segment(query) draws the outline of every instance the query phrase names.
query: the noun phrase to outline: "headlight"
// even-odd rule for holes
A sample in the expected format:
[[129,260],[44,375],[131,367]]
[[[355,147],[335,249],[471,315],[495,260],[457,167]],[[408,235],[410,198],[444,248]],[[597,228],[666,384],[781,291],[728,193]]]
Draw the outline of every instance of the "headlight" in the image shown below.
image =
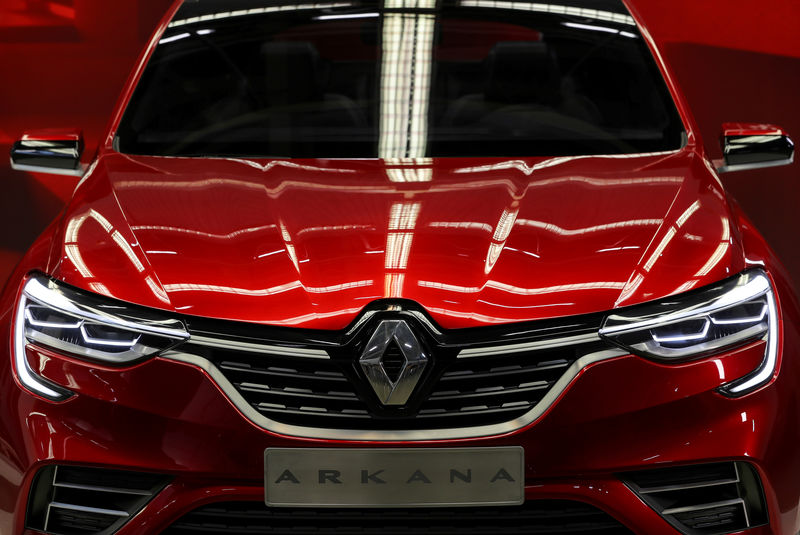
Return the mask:
[[181,321],[162,317],[152,311],[71,289],[42,275],[34,275],[26,281],[16,310],[14,329],[14,359],[16,372],[22,384],[35,393],[52,400],[65,400],[71,393],[39,376],[30,368],[26,356],[26,345],[32,344],[76,357],[112,365],[127,365],[162,352],[186,340],[189,336]]
[[721,387],[722,392],[731,396],[743,395],[768,382],[774,374],[777,361],[778,341],[778,317],[775,297],[769,278],[761,269],[754,269],[707,288],[655,302],[633,307],[624,312],[608,316],[600,332],[600,334],[636,354],[661,361],[670,361],[698,358],[728,350],[744,344],[762,339],[766,341],[765,357],[760,366],[748,375]]

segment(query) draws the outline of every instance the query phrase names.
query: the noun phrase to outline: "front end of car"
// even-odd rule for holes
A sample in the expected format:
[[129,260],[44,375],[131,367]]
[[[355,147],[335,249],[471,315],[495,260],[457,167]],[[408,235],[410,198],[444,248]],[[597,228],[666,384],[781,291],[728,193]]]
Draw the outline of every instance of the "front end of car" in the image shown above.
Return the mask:
[[602,313],[468,329],[442,329],[422,308],[402,299],[370,304],[347,328],[337,331],[269,327],[168,313],[102,297],[35,272],[25,275],[13,305],[13,373],[3,377],[7,399],[4,423],[20,479],[6,480],[7,496],[17,490],[15,532],[59,534],[88,533],[288,533],[339,530],[421,533],[515,533],[534,528],[541,533],[789,533],[796,524],[779,498],[799,491],[792,470],[793,429],[785,423],[797,406],[794,394],[796,324],[782,304],[792,300],[764,267],[753,267],[715,284],[664,299]]
[[[0,533],[14,535],[127,535],[373,533],[387,534],[794,535],[800,532],[799,313],[795,287],[767,245],[723,189],[675,85],[647,34],[621,0],[565,0],[556,4],[475,0],[299,3],[201,0],[174,3],[134,72],[95,160],[85,166],[81,133],[27,135],[11,151],[16,168],[82,176],[64,212],[31,248],[0,294],[0,393]],[[792,140],[778,127],[731,124],[725,129],[726,171],[792,162]]]

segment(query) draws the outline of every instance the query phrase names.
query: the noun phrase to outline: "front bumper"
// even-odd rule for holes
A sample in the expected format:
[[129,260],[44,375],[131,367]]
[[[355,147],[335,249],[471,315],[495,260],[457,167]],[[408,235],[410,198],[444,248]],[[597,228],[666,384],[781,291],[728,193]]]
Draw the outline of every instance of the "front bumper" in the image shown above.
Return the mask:
[[[740,399],[724,398],[714,388],[757,365],[759,348],[744,349],[717,358],[674,366],[660,365],[629,355],[593,364],[581,372],[547,413],[523,430],[503,436],[474,439],[407,443],[416,447],[524,446],[526,465],[526,500],[561,499],[583,501],[602,509],[637,534],[673,534],[678,532],[623,484],[618,473],[664,466],[731,460],[749,461],[756,467],[763,484],[770,522],[768,527],[751,529],[748,533],[797,534],[800,460],[796,450],[798,405],[795,393],[798,358],[785,358],[798,344],[795,329],[786,327],[782,372],[772,384]],[[42,352],[30,355],[32,365],[45,377],[78,393],[65,403],[54,404],[27,394],[15,385],[9,368],[2,369],[0,380],[7,402],[3,404],[0,497],[0,532],[23,534],[28,492],[35,473],[48,464],[70,464],[151,472],[172,476],[171,483],[117,533],[121,534],[158,534],[185,514],[205,504],[228,500],[263,502],[263,454],[266,447],[398,447],[397,443],[342,442],[304,439],[275,435],[256,426],[240,413],[204,371],[192,365],[160,358],[122,370],[98,366]]]

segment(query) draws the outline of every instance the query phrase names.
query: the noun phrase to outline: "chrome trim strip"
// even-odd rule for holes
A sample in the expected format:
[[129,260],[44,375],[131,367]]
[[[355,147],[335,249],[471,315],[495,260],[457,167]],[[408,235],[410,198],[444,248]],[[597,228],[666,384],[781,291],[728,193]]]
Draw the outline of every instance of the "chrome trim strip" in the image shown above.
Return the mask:
[[678,490],[692,489],[724,485],[731,484],[735,484],[739,482],[738,475],[737,478],[732,478],[710,481],[706,481],[688,484],[679,484],[656,487],[651,487],[644,489],[640,487],[636,490],[641,494],[649,494],[673,491]]
[[[403,312],[409,314],[422,323],[433,333],[437,335],[441,335],[441,331],[422,313],[415,310],[405,310],[400,308],[399,308],[393,310]],[[392,308],[381,310],[372,310],[366,311],[348,331],[345,332],[346,336],[350,336],[355,332],[365,323],[379,312],[387,310],[392,310]]]
[[413,310],[408,312],[410,314],[426,326],[436,335],[440,335],[442,334],[440,330],[422,313],[418,311]]
[[89,485],[73,483],[68,483],[54,482],[52,486],[56,487],[67,488],[94,492],[109,493],[144,496],[151,496],[154,494],[150,491],[144,490],[124,489]]
[[494,436],[513,432],[531,424],[543,415],[555,402],[583,369],[598,362],[626,355],[629,353],[622,349],[609,349],[585,355],[574,362],[564,373],[536,406],[525,414],[513,420],[498,424],[474,427],[422,430],[353,430],[303,427],[277,422],[266,417],[257,411],[248,403],[219,369],[209,360],[200,356],[182,352],[180,347],[164,353],[161,358],[192,365],[203,370],[211,377],[245,417],[260,427],[271,432],[292,437],[349,441],[380,441],[385,442],[446,440]]
[[128,518],[132,515],[124,511],[109,509],[99,508],[69,504],[58,502],[51,502],[48,506],[48,508],[53,508],[64,509],[83,512],[102,514],[111,516],[115,516],[123,518]]
[[592,333],[566,337],[515,344],[510,344],[495,346],[465,349],[459,352],[458,358],[464,358],[483,357],[495,355],[508,354],[520,352],[555,348],[557,347],[570,346],[600,341],[601,339],[597,331]]
[[331,358],[325,350],[288,347],[255,343],[235,341],[220,338],[192,335],[189,343],[203,346],[249,352],[295,357],[323,359]]
[[15,163],[11,159],[11,168],[18,171],[59,175],[66,176],[83,177],[86,171],[87,167],[82,165],[75,169],[62,169],[50,167],[30,165]]
[[[661,515],[672,515],[686,512],[699,511],[729,505],[739,504],[746,510],[744,499],[738,498],[737,499],[733,499],[716,502],[705,504],[668,509],[661,511]],[[746,523],[749,527],[749,522]]]
[[377,310],[367,310],[356,322],[345,334],[348,336],[352,335],[356,330],[378,312]]

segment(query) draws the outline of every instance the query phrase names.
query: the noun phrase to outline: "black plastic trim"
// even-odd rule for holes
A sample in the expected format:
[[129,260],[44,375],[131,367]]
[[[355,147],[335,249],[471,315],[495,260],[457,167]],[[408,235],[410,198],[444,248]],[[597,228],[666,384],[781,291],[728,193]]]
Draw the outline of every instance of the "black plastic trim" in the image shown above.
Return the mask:
[[71,171],[79,169],[81,156],[83,149],[83,142],[81,138],[73,140],[72,139],[56,140],[34,139],[24,139],[14,143],[11,150],[11,160],[14,165],[32,167],[48,168]]

